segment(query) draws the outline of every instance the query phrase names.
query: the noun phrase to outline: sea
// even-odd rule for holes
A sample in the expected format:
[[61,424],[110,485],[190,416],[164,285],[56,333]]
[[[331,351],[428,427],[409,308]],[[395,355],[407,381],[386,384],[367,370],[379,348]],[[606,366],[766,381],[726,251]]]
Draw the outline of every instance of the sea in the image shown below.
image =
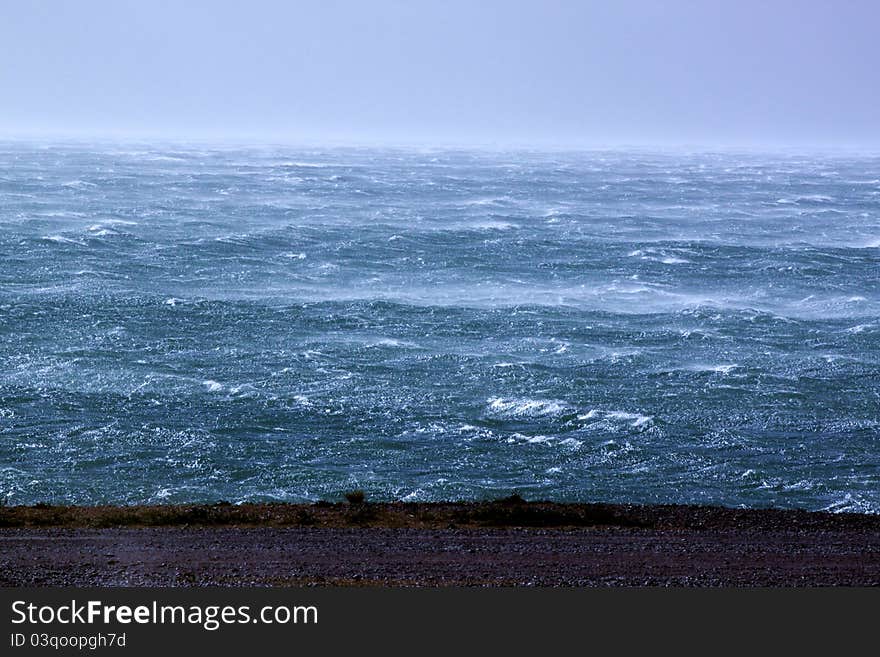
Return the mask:
[[0,504],[106,504],[336,500],[358,488],[371,500],[487,500],[516,493],[529,500],[706,504],[880,513],[880,156],[843,153],[475,150],[135,143],[1,142],[0,147]]

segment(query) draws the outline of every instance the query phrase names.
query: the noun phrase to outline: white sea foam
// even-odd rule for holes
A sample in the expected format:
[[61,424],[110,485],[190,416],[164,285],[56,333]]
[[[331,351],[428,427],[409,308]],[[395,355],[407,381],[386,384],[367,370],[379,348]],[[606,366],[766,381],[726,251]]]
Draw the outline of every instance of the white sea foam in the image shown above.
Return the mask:
[[414,348],[418,347],[418,345],[412,342],[386,337],[384,337],[368,343],[371,346],[399,347]]
[[466,206],[492,206],[501,205],[505,203],[513,202],[512,198],[508,196],[502,196],[500,197],[486,197],[464,201],[462,204]]
[[62,244],[75,244],[81,246],[86,245],[81,241],[74,239],[61,235],[49,235],[42,238],[43,239],[50,242]]
[[863,498],[860,494],[845,493],[844,495],[821,510],[833,513],[878,513],[878,508]]
[[307,168],[322,169],[331,167],[336,165],[326,163],[302,161],[285,161],[277,164],[276,166],[290,168]]
[[805,202],[810,203],[829,203],[835,200],[833,197],[827,195],[815,194],[809,195],[799,195],[791,198],[785,197],[777,199],[776,203],[784,205],[797,205]]
[[466,224],[460,224],[457,228],[467,230],[491,230],[504,231],[513,229],[518,227],[516,224],[498,220],[488,220],[482,221],[470,222]]
[[510,442],[520,441],[532,444],[549,443],[552,439],[552,437],[545,435],[540,435],[530,436],[520,433],[515,433],[507,440]]
[[732,364],[697,364],[693,364],[682,368],[682,369],[696,372],[711,372],[715,373],[728,374],[740,366],[734,363]]
[[621,411],[610,411],[606,413],[606,418],[611,419],[624,421],[628,422],[632,421],[631,426],[636,427],[642,426],[652,421],[653,417],[639,414]]
[[578,421],[596,420],[601,422],[612,421],[627,423],[632,427],[637,428],[647,426],[653,422],[653,416],[651,416],[625,411],[613,410],[609,411],[593,409],[588,412],[577,416]]
[[104,236],[121,234],[118,231],[113,229],[114,226],[124,226],[137,225],[137,223],[132,221],[115,219],[111,219],[104,221],[87,226],[87,230],[97,236]]
[[223,390],[223,385],[216,381],[208,379],[201,383],[207,388],[209,392],[217,392]]
[[554,400],[532,399],[528,398],[508,399],[495,397],[487,400],[490,412],[496,415],[513,418],[530,417],[542,417],[560,414],[566,411],[568,407],[564,402]]
[[875,324],[868,323],[866,324],[861,324],[853,326],[845,330],[845,332],[855,334],[859,334],[876,327]]
[[184,162],[187,160],[181,157],[166,155],[150,155],[142,158],[146,161],[159,162]]
[[658,262],[669,265],[680,264],[686,264],[691,261],[675,255],[669,255],[664,251],[651,248],[646,249],[637,249],[628,253],[628,257],[637,257],[642,260]]
[[35,214],[33,216],[41,217],[58,218],[70,217],[81,218],[89,216],[89,213],[70,211],[50,211],[46,212],[33,213]]

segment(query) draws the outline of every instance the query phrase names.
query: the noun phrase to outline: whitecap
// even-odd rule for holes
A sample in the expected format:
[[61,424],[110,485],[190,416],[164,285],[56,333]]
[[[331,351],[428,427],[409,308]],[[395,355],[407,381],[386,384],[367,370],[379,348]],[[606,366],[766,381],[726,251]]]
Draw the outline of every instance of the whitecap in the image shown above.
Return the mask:
[[526,442],[531,444],[535,444],[548,443],[553,439],[549,436],[545,435],[528,436],[520,433],[514,433],[511,438]]
[[87,229],[90,231],[97,231],[103,229],[107,226],[131,226],[138,225],[137,222],[120,219],[107,219],[91,225]]
[[499,205],[508,202],[512,202],[513,199],[507,196],[501,197],[486,197],[468,200],[461,203],[466,206],[488,206]]
[[393,347],[416,348],[419,346],[412,342],[386,337],[377,339],[373,342],[368,343],[368,346],[374,347],[378,346],[383,347]]
[[335,166],[331,164],[315,162],[297,161],[286,161],[278,164],[277,166],[291,168],[327,168]]
[[605,414],[608,419],[622,420],[627,422],[632,421],[631,426],[635,427],[642,426],[648,423],[653,419],[652,416],[641,415],[641,414],[622,411],[610,411]]
[[474,222],[463,225],[462,228],[469,230],[498,230],[502,231],[517,228],[517,225],[509,222],[499,221],[481,221],[479,222]]
[[217,392],[223,389],[223,385],[216,381],[212,380],[206,380],[201,383],[206,386],[209,392]]
[[860,496],[849,493],[845,493],[843,497],[832,502],[821,510],[833,513],[876,513],[878,510]]
[[627,257],[637,257],[643,260],[658,262],[669,265],[678,264],[685,264],[691,261],[677,256],[664,254],[661,250],[659,253],[656,249],[648,249],[637,249],[628,253]]
[[496,397],[487,400],[491,412],[497,415],[514,418],[525,417],[542,417],[559,414],[567,410],[567,405],[563,402],[555,400],[547,400],[523,398],[506,399]]
[[796,205],[804,202],[811,203],[829,203],[835,200],[833,197],[827,195],[815,194],[809,195],[799,195],[792,198],[786,198],[788,197],[781,198],[776,201],[777,204],[792,205]]
[[42,238],[43,239],[50,242],[62,244],[75,244],[81,246],[86,245],[81,241],[70,238],[60,235],[49,235]]
[[728,374],[735,369],[739,367],[739,365],[734,363],[735,364],[697,364],[691,365],[684,369],[696,372],[711,372],[724,374]]
[[187,160],[185,158],[172,156],[168,155],[153,155],[142,158],[146,161],[161,162],[184,162]]
[[616,421],[628,423],[631,427],[636,428],[643,427],[653,422],[653,416],[643,415],[643,414],[617,410],[605,411],[594,409],[585,414],[578,415],[577,419],[581,421],[587,420],[598,419],[602,421]]
[[874,324],[862,324],[850,327],[845,332],[853,334],[857,334],[865,332],[867,330],[874,328]]

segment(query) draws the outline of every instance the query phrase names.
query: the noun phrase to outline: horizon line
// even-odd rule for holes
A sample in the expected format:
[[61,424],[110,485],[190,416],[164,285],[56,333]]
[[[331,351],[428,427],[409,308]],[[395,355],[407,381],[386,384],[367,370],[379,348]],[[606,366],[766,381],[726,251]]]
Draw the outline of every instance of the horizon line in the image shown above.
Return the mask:
[[756,153],[880,155],[880,145],[856,146],[849,143],[715,142],[683,140],[679,142],[644,140],[599,142],[573,139],[569,141],[514,139],[507,140],[419,139],[389,139],[354,137],[294,137],[290,135],[269,136],[265,134],[191,135],[172,133],[114,131],[110,132],[0,131],[0,143],[52,145],[83,144],[138,144],[175,147],[202,146],[250,148],[278,147],[283,148],[369,149],[451,151],[455,150],[495,152],[504,151],[559,152],[597,152]]

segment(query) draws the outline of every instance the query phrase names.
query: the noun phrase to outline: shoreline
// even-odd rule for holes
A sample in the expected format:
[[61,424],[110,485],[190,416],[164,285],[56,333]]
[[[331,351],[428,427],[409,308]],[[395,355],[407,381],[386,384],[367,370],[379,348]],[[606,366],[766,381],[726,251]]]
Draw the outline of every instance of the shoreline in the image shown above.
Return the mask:
[[880,586],[880,516],[787,510],[664,505],[568,504],[524,501],[514,497],[492,502],[414,503],[221,504],[118,507],[56,507],[48,505],[0,507],[0,586],[689,586]]
[[585,503],[527,501],[515,496],[488,501],[413,502],[379,502],[251,503],[235,504],[224,502],[200,504],[116,505],[53,505],[47,504],[0,506],[0,529],[19,527],[65,527],[69,528],[266,526],[271,527],[365,527],[433,529],[462,527],[553,528],[621,527],[663,529],[749,528],[762,529],[805,528],[835,530],[870,529],[880,532],[880,514],[842,513],[796,509],[726,507],[711,505]]

